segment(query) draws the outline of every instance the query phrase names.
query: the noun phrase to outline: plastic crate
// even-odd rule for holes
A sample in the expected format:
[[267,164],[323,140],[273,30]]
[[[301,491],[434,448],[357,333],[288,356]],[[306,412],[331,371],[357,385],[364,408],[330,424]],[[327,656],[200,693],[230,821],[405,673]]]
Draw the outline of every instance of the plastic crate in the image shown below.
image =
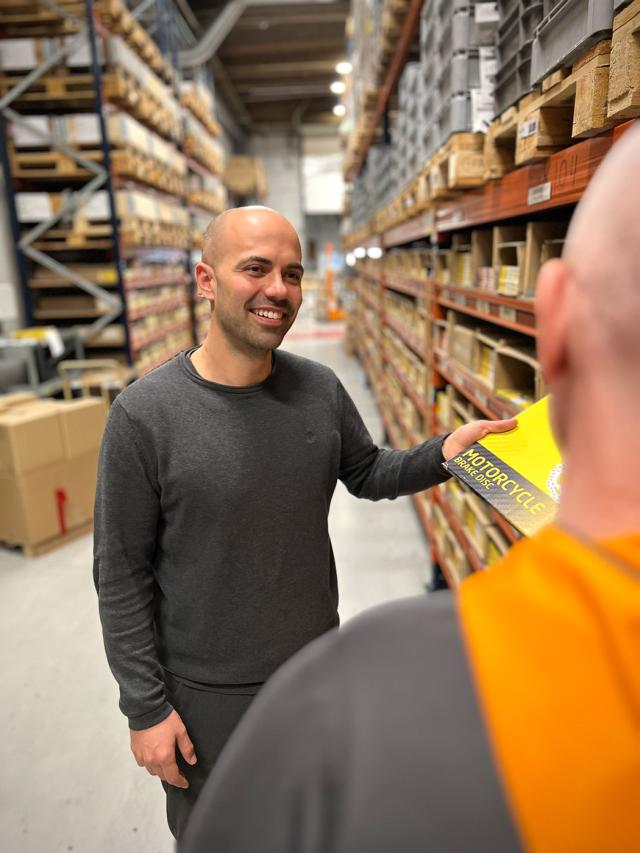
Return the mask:
[[469,42],[470,47],[494,46],[495,44],[498,25],[500,20],[499,16],[498,3],[482,2],[476,2],[470,9],[472,18]]
[[439,112],[436,123],[436,135],[438,147],[444,143],[454,133],[471,131],[471,100],[470,93],[453,95],[447,103],[443,103]]
[[531,72],[531,58],[530,47],[523,49],[521,56],[516,54],[506,63],[500,65],[496,76],[494,92],[495,110],[496,117],[529,92],[531,88],[530,80]]
[[[528,43],[533,41],[537,29],[544,16],[544,6],[542,0],[522,0],[522,6],[519,17],[520,35],[519,47],[521,48]],[[584,0],[578,0],[580,4]]]
[[501,17],[497,35],[497,70],[495,84],[495,98],[496,114],[498,115],[528,93],[531,88],[531,54],[534,32],[541,20],[544,9],[542,0],[499,0]]
[[611,34],[614,12],[614,0],[558,0],[550,11],[537,27],[532,48],[531,81],[534,85],[553,70],[563,65],[569,65],[593,44]]
[[450,62],[442,67],[438,80],[438,95],[442,102],[455,94],[467,93],[472,88],[480,87],[480,73],[479,50],[455,53]]
[[454,52],[468,50],[471,45],[472,21],[471,12],[467,9],[460,9],[437,24],[435,32],[436,38],[436,51],[442,59],[447,60]]

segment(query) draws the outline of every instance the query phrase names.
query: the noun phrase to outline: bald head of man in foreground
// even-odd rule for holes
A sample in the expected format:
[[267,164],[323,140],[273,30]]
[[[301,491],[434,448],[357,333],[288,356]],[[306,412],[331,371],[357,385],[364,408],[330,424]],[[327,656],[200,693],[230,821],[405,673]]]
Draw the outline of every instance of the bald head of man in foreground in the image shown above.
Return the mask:
[[263,853],[463,851],[634,851],[640,849],[640,469],[637,439],[640,405],[640,129],[626,132],[604,161],[574,215],[562,259],[548,262],[540,273],[537,302],[539,355],[553,394],[553,424],[564,453],[565,471],[558,521],[533,538],[516,544],[500,563],[467,579],[456,591],[379,607],[309,646],[275,675],[228,745],[195,810],[182,853],[259,850]]
[[587,189],[572,219],[562,259],[549,261],[541,271],[537,288],[538,351],[543,371],[552,391],[552,414],[555,432],[565,459],[559,522],[587,536],[606,536],[637,527],[640,502],[640,469],[636,447],[640,410],[640,127],[634,127],[614,146]]

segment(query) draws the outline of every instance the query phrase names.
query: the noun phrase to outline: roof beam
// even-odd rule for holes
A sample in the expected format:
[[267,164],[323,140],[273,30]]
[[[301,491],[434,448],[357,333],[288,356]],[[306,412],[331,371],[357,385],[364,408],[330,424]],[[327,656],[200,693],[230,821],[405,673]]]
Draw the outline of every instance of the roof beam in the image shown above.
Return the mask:
[[242,57],[244,62],[244,57],[258,58],[271,55],[281,55],[286,52],[303,53],[318,52],[326,56],[327,51],[346,53],[344,39],[335,38],[301,40],[297,39],[292,39],[280,41],[262,41],[254,43],[249,43],[245,40],[237,43],[229,40],[221,52],[227,65],[232,64],[236,57]]
[[262,80],[281,76],[290,77],[300,75],[326,75],[335,73],[335,65],[340,57],[339,53],[336,58],[325,60],[296,61],[277,63],[270,63],[244,64],[233,67],[233,79],[237,82],[257,77]]
[[[207,63],[216,52],[229,33],[239,22],[246,8],[259,6],[290,5],[292,0],[279,0],[276,5],[270,0],[232,0],[225,4],[216,18],[209,27],[200,40],[194,47],[179,52],[179,64],[183,67],[192,67]],[[306,6],[317,4],[327,4],[332,0],[307,0]],[[299,0],[294,0],[295,4],[299,4]],[[293,22],[298,23],[296,17]]]

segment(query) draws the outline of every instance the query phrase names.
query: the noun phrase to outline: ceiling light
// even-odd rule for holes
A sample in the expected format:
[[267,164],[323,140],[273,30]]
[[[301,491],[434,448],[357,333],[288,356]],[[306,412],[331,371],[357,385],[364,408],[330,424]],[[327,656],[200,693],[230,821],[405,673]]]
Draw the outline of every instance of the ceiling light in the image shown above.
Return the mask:
[[356,261],[355,255],[352,253],[348,253],[346,256],[345,261],[346,259],[346,264],[351,267],[355,265]]
[[367,253],[365,248],[363,247],[358,247],[354,249],[353,253],[357,259],[361,259],[365,257]]
[[345,92],[346,88],[344,82],[338,80],[331,83],[330,88],[331,92],[335,94],[341,94]]
[[333,108],[333,114],[339,117],[345,116],[346,112],[346,107],[342,104],[336,104]]
[[371,247],[367,249],[367,256],[372,259],[380,259],[383,255],[383,250],[379,247]]
[[336,66],[336,72],[341,75],[346,75],[352,72],[352,66],[350,62],[346,61],[340,61]]

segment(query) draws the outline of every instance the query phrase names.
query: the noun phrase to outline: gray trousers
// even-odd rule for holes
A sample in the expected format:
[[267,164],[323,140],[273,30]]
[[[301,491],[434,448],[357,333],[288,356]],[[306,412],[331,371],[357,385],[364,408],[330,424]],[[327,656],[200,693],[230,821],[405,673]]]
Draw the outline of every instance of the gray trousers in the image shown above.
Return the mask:
[[255,697],[260,685],[234,686],[214,688],[200,688],[180,681],[165,673],[168,699],[179,714],[194,745],[197,761],[194,766],[188,765],[176,749],[178,768],[189,782],[189,789],[183,789],[162,783],[167,796],[167,817],[170,830],[176,839],[180,840],[194,805],[216,761],[229,737]]

